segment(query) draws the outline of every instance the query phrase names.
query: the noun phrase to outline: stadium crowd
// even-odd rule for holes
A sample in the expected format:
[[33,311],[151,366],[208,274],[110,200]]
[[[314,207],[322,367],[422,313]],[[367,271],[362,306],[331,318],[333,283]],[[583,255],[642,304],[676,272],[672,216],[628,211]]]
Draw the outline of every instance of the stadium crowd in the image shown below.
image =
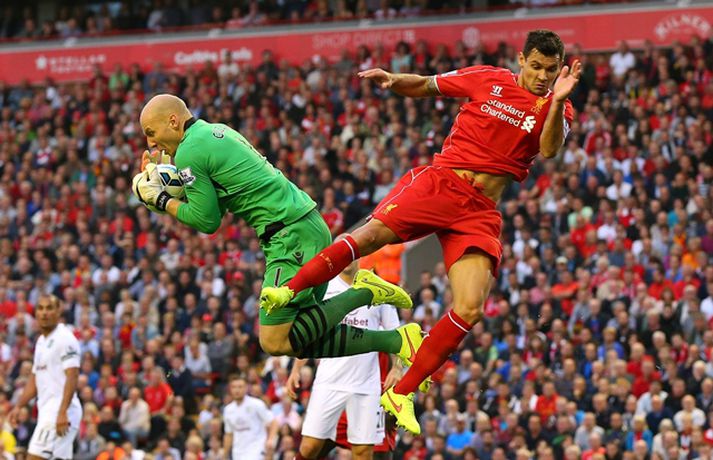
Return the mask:
[[617,3],[625,0],[392,0],[239,0],[227,1],[177,0],[122,0],[118,2],[82,2],[70,1],[56,2],[56,9],[49,19],[46,5],[42,5],[43,11],[40,15],[40,1],[31,0],[20,5],[7,2],[0,15],[0,40],[5,39],[20,41],[92,37],[121,33],[152,32],[162,32],[179,30],[223,28],[229,30],[266,25],[358,20],[367,19],[379,21],[415,17],[425,14],[457,13],[467,11],[481,11],[486,8],[497,9],[505,8],[580,5],[586,3]]
[[[41,293],[54,293],[64,302],[64,318],[80,340],[82,359],[79,390],[84,412],[75,458],[121,458],[121,452],[144,450],[157,459],[223,459],[221,411],[229,397],[224,387],[231,375],[245,375],[252,395],[264,399],[280,422],[280,435],[274,458],[292,459],[309,391],[311,370],[306,368],[300,400],[291,402],[285,391],[289,359],[266,357],[259,349],[256,332],[257,301],[264,264],[257,237],[241,220],[227,214],[215,235],[201,235],[165,217],[149,213],[131,194],[128,185],[145,144],[137,119],[144,100],[159,91],[181,95],[196,116],[236,127],[280,169],[316,200],[334,235],[358,222],[410,167],[427,163],[438,152],[458,111],[459,100],[401,98],[359,80],[355,71],[376,66],[431,75],[474,64],[492,64],[517,70],[516,50],[503,44],[492,54],[457,43],[452,53],[443,44],[401,44],[394,52],[363,47],[331,64],[318,59],[293,67],[266,52],[256,68],[223,61],[177,75],[158,66],[143,73],[138,65],[97,70],[88,82],[0,88],[0,458],[19,458],[32,433],[34,413],[25,409],[16,428],[4,421],[31,371],[32,347],[37,334],[32,308]],[[587,54],[575,47],[568,60],[583,59],[585,73],[573,99],[577,114],[563,152],[555,160],[538,163],[525,183],[513,185],[502,202],[504,259],[486,307],[486,320],[478,324],[417,405],[423,435],[399,437],[396,459],[711,459],[713,444],[713,147],[713,43],[695,40],[660,50],[649,44],[635,55],[624,45],[613,55]],[[417,320],[427,330],[452,302],[442,263],[422,275],[413,312],[400,311],[402,322]]]

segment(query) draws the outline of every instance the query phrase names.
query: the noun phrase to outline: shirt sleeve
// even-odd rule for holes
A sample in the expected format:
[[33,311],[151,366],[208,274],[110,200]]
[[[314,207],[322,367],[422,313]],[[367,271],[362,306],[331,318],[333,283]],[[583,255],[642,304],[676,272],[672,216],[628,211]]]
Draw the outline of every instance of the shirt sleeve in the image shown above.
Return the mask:
[[60,358],[62,365],[62,369],[66,370],[72,368],[80,368],[79,344],[76,338],[72,335],[68,334],[66,339],[63,342],[60,352]]
[[[177,164],[177,168],[183,180],[188,202],[180,204],[176,218],[181,222],[203,233],[212,234],[219,228],[223,213],[219,204],[215,186],[203,161],[193,161],[188,164]],[[200,154],[194,148],[185,153],[190,157],[195,158]],[[181,159],[180,163],[187,163]]]
[[564,121],[563,125],[564,131],[564,138],[566,139],[571,129],[571,125],[573,121],[574,117],[574,110],[571,102],[568,98],[565,102],[564,115]]
[[274,414],[271,412],[267,406],[262,400],[258,400],[256,405],[258,406],[257,412],[260,419],[265,426],[272,422],[274,418]]
[[483,73],[495,69],[489,66],[471,66],[435,76],[435,83],[440,94],[449,97],[471,97],[478,86],[482,77]]
[[225,432],[228,433],[232,433],[235,431],[235,427],[231,418],[229,414],[228,408],[226,407],[223,412],[223,416]]

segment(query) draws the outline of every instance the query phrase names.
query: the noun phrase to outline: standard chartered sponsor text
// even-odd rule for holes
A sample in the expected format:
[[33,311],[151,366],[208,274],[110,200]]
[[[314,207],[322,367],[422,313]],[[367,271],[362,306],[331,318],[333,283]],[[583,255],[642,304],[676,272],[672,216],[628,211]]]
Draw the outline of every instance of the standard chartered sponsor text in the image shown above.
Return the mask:
[[519,127],[526,112],[524,110],[520,110],[510,104],[494,99],[490,99],[485,103],[481,105],[481,111],[508,123],[516,127]]

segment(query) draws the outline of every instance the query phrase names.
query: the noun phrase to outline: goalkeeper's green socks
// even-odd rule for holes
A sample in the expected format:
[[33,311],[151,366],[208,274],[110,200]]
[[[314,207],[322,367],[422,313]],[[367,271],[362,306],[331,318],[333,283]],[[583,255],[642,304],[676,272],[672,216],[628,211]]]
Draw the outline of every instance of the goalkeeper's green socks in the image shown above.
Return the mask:
[[368,289],[355,289],[351,288],[314,306],[301,309],[294,321],[289,334],[290,343],[297,356],[314,358],[325,357],[346,356],[373,351],[383,351],[391,353],[397,353],[400,347],[401,339],[398,333],[394,331],[369,331],[340,324],[343,318],[351,311],[362,306],[369,305],[374,295]]
[[377,351],[381,351],[392,354],[397,354],[401,347],[401,338],[397,330],[383,331],[376,331],[358,328],[346,325],[340,324],[298,352],[297,357],[302,358],[324,358],[348,356]]

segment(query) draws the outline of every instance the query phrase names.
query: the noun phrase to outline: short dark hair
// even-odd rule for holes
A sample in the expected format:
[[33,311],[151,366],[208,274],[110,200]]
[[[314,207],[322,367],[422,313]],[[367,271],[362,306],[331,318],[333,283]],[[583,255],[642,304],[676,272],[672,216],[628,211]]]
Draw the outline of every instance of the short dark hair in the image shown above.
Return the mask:
[[556,56],[562,61],[564,61],[565,54],[564,45],[559,36],[555,33],[549,30],[543,29],[529,31],[523,50],[523,55],[527,58],[531,52],[535,49],[545,56],[550,57]]

